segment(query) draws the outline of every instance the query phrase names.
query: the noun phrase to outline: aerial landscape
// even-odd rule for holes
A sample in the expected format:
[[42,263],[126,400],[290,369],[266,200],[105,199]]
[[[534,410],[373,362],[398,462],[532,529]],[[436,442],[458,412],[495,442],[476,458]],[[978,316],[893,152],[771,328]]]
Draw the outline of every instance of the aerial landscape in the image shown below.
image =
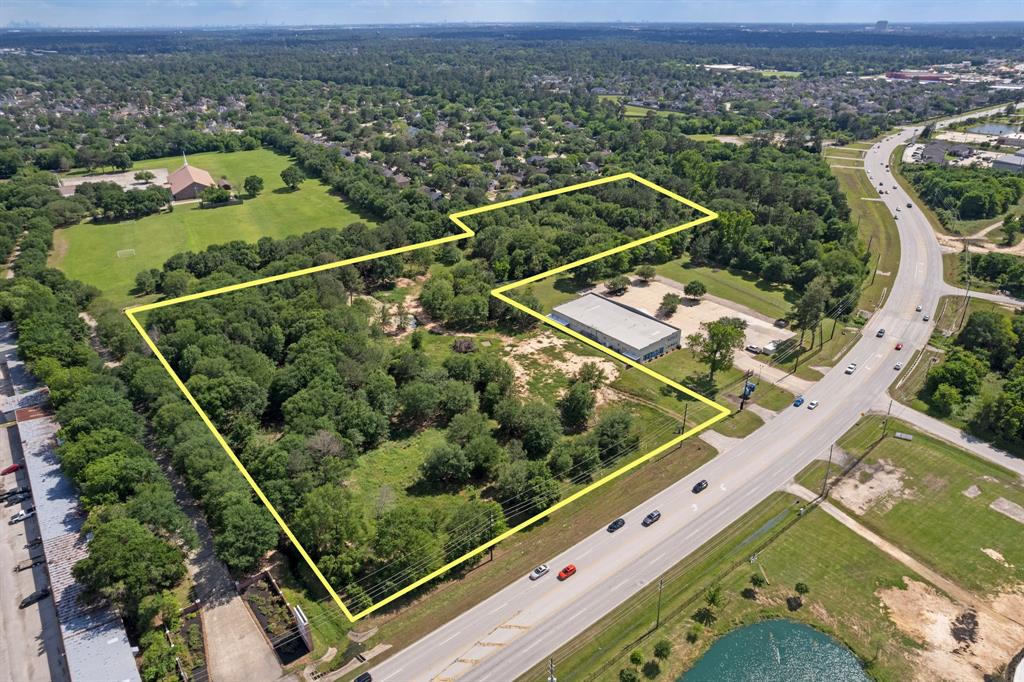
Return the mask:
[[415,0],[385,3],[251,0],[143,3],[11,0],[0,4],[0,391],[5,437],[0,439],[0,682],[276,682],[843,680],[1024,682],[1024,16],[1017,1],[982,0],[966,16],[953,2],[632,2]]

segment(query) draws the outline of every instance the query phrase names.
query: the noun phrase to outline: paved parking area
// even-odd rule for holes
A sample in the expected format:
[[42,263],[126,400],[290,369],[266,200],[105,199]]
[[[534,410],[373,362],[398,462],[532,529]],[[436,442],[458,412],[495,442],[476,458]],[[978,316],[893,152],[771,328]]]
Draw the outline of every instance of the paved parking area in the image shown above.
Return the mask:
[[[14,525],[8,525],[9,518],[19,510],[30,506],[31,502],[28,501],[8,507],[0,501],[0,663],[0,682],[43,682],[49,680],[62,682],[66,679],[59,654],[60,638],[56,612],[52,598],[47,598],[29,608],[19,609],[21,599],[47,583],[45,566],[39,565],[30,570],[14,572],[15,565],[30,557],[30,551],[26,546],[31,538],[38,537],[39,531],[34,519]],[[0,470],[15,461],[14,453],[21,462],[19,437],[17,427],[0,428]],[[28,477],[23,470],[3,477],[2,484],[8,489],[28,485]],[[42,549],[36,546],[31,555],[40,554]]]

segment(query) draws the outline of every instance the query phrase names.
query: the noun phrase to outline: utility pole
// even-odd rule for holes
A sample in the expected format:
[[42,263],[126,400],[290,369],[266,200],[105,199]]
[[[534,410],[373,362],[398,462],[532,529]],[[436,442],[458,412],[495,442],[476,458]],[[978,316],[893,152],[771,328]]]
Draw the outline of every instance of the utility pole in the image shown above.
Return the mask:
[[[489,512],[489,523],[491,532],[493,538],[494,528],[494,521],[493,512]],[[494,545],[492,544],[489,548],[489,561],[493,562]]]
[[874,284],[876,275],[880,264],[880,259],[881,253],[879,253],[876,259],[876,266],[873,270],[872,273],[871,283],[869,284]]
[[557,682],[555,674],[555,666],[553,658],[549,658],[549,663],[548,668],[549,672],[548,677],[548,682]]
[[884,438],[887,432],[887,428],[893,402],[891,398],[888,408],[886,416],[883,425],[883,432],[882,437]]
[[965,292],[964,301],[960,319],[956,326],[957,330],[962,326],[968,309],[969,309],[970,293],[973,279],[970,253],[969,253],[967,241],[965,239],[964,244],[964,252],[963,250],[964,260],[967,265],[968,275],[967,286]]
[[658,601],[657,610],[656,625],[655,629],[660,628],[660,617],[662,598],[662,594],[664,579],[660,578],[658,585]]
[[830,445],[828,460],[828,463],[825,471],[821,495],[823,499],[826,495],[827,487],[831,466],[832,457],[833,453],[834,443]]
[[689,400],[684,403],[684,412],[682,426],[682,431],[680,432],[685,432],[686,428]]

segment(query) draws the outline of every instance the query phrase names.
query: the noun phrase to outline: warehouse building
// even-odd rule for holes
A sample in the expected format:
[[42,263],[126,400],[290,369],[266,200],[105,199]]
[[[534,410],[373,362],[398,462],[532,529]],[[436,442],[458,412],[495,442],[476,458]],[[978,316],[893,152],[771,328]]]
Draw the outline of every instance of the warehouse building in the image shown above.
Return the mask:
[[633,360],[647,362],[680,347],[681,333],[679,329],[658,320],[644,313],[601,296],[591,293],[556,307],[549,316],[555,321]]

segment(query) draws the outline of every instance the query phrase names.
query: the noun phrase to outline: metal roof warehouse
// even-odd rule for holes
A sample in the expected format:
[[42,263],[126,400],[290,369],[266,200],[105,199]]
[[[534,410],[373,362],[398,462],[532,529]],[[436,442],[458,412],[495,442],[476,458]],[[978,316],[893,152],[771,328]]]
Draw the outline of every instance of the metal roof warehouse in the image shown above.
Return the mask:
[[584,335],[633,360],[647,362],[680,346],[681,334],[680,330],[638,310],[593,293],[589,293],[574,300],[555,307],[549,316],[554,320],[579,333]]

